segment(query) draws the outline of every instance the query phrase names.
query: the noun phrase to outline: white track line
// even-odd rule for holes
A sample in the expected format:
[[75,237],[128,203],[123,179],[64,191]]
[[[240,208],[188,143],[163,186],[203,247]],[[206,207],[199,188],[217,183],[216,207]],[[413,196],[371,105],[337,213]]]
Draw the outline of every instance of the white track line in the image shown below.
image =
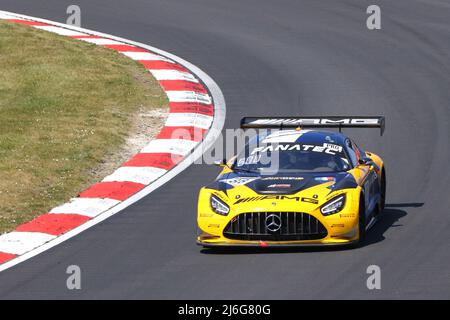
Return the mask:
[[94,44],[99,45],[119,45],[124,44],[118,41],[104,38],[82,38],[78,39],[80,40]]
[[35,26],[35,28],[51,32],[64,36],[86,36],[86,34],[84,33],[79,32],[58,27],[52,26]]
[[15,17],[3,12],[0,12],[0,19],[14,19],[17,17]]

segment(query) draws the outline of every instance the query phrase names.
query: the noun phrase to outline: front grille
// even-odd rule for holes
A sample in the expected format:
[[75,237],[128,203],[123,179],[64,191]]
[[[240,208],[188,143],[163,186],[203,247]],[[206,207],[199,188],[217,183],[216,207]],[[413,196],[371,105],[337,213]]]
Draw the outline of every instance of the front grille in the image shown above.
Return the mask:
[[320,221],[310,214],[299,212],[252,212],[240,214],[232,219],[228,224],[224,231],[224,236],[229,239],[238,240],[254,240],[277,241],[312,240],[324,239],[327,235],[327,230]]

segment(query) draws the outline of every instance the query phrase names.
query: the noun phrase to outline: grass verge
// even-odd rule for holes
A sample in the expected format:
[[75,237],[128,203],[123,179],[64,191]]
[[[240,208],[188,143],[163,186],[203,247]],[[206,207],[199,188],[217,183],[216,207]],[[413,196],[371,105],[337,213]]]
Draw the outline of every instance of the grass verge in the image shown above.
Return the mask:
[[[0,21],[0,234],[9,231],[75,196],[81,191],[120,165],[123,159],[116,154],[122,152],[129,140],[143,125],[135,120],[138,114],[151,114],[156,111],[165,111],[168,104],[164,93],[154,78],[139,64],[114,51],[26,26]],[[149,132],[158,131],[162,124],[161,119],[150,119]]]

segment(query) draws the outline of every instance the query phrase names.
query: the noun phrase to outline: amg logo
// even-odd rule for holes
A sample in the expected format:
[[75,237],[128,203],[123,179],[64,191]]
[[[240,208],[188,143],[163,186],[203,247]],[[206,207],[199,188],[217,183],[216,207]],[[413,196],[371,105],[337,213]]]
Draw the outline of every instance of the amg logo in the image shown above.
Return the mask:
[[318,200],[311,198],[304,198],[306,197],[300,199],[302,200],[300,201],[314,204],[318,204],[319,202]]
[[346,125],[352,124],[353,125],[375,125],[379,124],[379,119],[375,118],[348,118],[336,119],[336,120],[324,118],[304,119],[300,118],[300,119],[285,118],[283,119],[259,119],[250,123],[253,124],[266,125],[270,124],[273,125],[277,124],[292,125],[337,125],[341,124]]
[[300,197],[279,196],[273,196],[267,195],[269,196],[260,196],[245,198],[240,199],[233,204],[237,204],[245,202],[249,202],[267,200],[291,200],[300,201]]

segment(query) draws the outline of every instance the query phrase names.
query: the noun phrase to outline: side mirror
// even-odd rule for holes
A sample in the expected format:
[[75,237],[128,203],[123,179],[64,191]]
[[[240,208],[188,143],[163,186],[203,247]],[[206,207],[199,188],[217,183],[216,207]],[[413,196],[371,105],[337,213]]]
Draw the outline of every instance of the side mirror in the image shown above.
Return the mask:
[[367,157],[362,157],[364,158],[359,159],[359,164],[363,165],[367,165],[370,166],[375,165],[375,164],[371,158]]
[[223,159],[221,160],[216,161],[213,163],[217,166],[224,167],[228,167],[226,159]]

